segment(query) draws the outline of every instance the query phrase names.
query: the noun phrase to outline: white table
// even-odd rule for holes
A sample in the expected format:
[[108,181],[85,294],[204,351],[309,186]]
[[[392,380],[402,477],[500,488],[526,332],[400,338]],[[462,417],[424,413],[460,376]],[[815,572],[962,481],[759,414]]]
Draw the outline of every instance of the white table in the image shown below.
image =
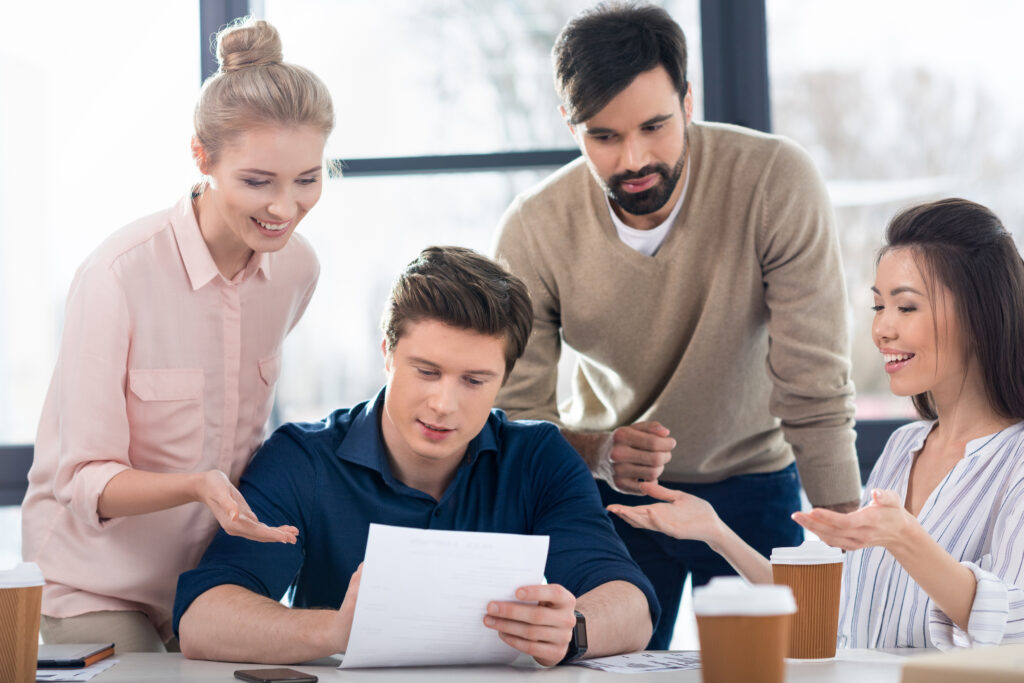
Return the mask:
[[[575,666],[563,666],[544,670],[523,657],[512,666],[405,668],[357,670],[337,670],[338,659],[327,659],[290,667],[317,675],[322,682],[347,681],[446,683],[464,681],[536,680],[540,683],[586,683],[616,680],[620,683],[701,683],[700,670],[637,674],[613,674]],[[267,668],[271,665],[227,663],[188,660],[179,654],[155,654],[128,653],[115,655],[121,662],[92,679],[94,683],[223,683],[234,681],[233,672],[238,669]],[[899,654],[892,650],[845,650],[832,660],[787,662],[787,683],[899,683],[902,665],[908,655],[906,650]],[[931,652],[921,649],[914,654]]]

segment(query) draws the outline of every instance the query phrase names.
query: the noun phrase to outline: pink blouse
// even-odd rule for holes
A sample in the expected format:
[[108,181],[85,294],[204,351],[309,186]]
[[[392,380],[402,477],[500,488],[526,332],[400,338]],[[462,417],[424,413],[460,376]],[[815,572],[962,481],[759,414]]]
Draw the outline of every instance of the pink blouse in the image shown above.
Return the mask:
[[23,511],[23,556],[39,564],[46,579],[42,612],[52,617],[66,617],[99,610],[137,610],[144,611],[165,638],[170,636],[171,608],[178,574],[194,567],[218,526],[205,504],[193,503],[155,513],[107,520],[97,517],[98,498],[110,479],[127,468],[158,472],[192,472],[219,468],[235,483],[262,440],[280,370],[282,340],[300,319],[314,291],[319,273],[319,262],[307,241],[295,233],[280,252],[254,255],[244,270],[230,281],[220,274],[199,230],[189,195],[172,208],[136,221],[113,234],[79,268],[68,294],[60,353],[41,416]]

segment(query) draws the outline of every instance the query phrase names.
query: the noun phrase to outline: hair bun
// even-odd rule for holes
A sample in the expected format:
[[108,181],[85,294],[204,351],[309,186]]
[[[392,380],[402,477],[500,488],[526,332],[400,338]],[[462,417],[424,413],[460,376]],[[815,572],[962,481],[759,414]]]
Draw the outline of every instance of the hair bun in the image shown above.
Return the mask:
[[221,30],[216,36],[217,53],[221,71],[226,73],[249,67],[271,64],[280,64],[283,60],[281,39],[276,29],[264,20],[258,20],[248,17],[239,20]]

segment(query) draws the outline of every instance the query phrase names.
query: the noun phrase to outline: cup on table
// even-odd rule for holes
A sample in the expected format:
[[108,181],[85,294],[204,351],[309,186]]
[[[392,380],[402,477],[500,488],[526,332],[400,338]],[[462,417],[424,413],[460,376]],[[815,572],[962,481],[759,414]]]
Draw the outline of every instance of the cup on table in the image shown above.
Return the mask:
[[791,619],[797,608],[791,591],[787,586],[749,584],[741,577],[717,577],[705,586],[694,589],[693,596],[700,645],[702,678],[705,683],[732,683],[736,681],[758,681],[762,683],[783,683],[785,676],[784,658],[788,647]]
[[44,579],[38,566],[32,563],[22,563],[9,570],[0,571],[0,671],[4,680],[13,683],[35,683],[36,672],[41,606],[41,598]]
[[835,656],[843,559],[842,551],[819,541],[807,541],[796,547],[773,548],[770,559],[775,584],[786,585],[792,589],[797,605],[788,657],[801,659],[830,658]]

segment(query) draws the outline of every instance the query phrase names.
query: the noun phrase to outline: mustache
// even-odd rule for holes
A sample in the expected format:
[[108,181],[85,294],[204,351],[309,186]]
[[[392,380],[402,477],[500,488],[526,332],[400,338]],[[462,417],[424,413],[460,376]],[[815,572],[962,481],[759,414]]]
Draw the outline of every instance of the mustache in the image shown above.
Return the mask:
[[614,186],[626,181],[642,178],[650,175],[656,173],[665,178],[670,177],[670,170],[663,164],[652,164],[642,168],[638,171],[627,171],[611,176],[609,184]]

